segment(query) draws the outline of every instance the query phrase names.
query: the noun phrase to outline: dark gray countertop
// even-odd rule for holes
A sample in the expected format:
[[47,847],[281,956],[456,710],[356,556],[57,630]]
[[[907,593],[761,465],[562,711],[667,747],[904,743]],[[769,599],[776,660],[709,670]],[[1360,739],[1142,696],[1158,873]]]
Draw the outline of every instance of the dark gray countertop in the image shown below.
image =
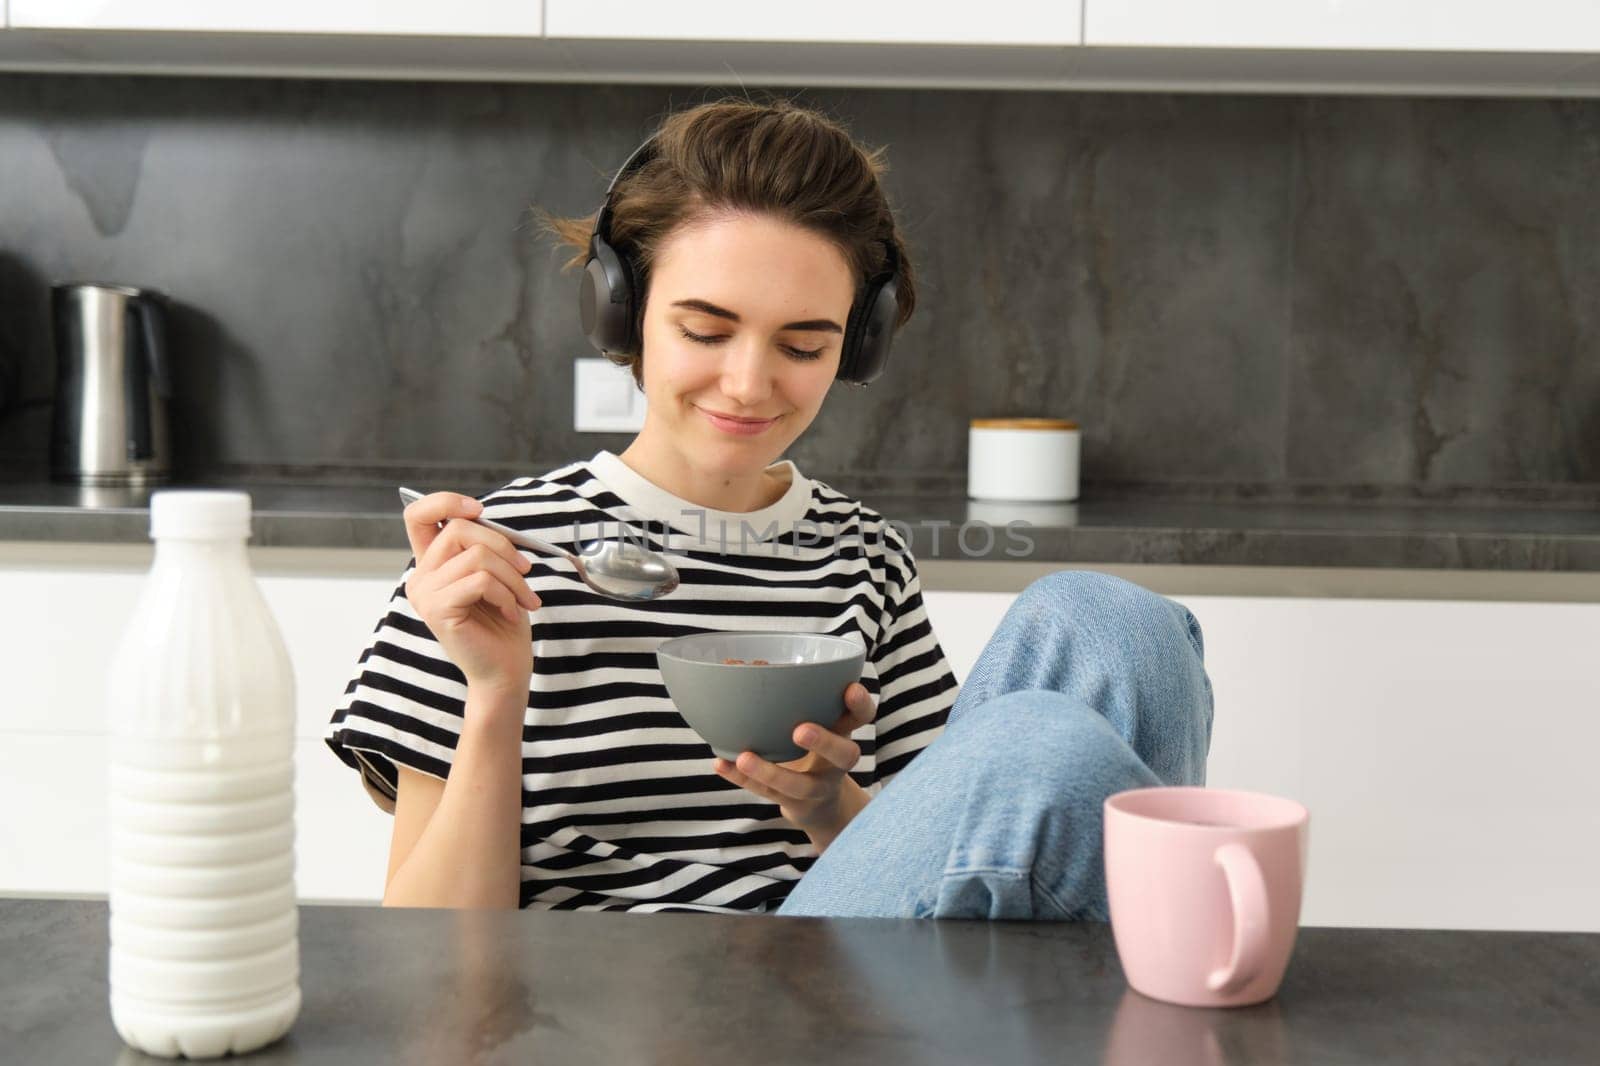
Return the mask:
[[[1417,931],[1303,928],[1280,993],[1266,1004],[1226,1010],[1181,1008],[1148,1000],[1125,986],[1108,925],[437,910],[301,906],[302,1007],[296,1026],[282,1041],[247,1058],[263,1064],[664,1064],[961,1064],[1089,1063],[1140,1066],[1222,1063],[1592,1064],[1600,1047],[1600,934]],[[6,1061],[51,1066],[162,1062],[124,1048],[111,1025],[107,985],[108,911],[105,901],[0,899],[0,1041]]]
[[[969,559],[1056,562],[1408,568],[1453,570],[1600,571],[1600,506],[1575,502],[1499,503],[1448,501],[1235,500],[1194,498],[1087,498],[1075,504],[1031,505],[980,504],[949,493],[898,494],[864,493],[860,497],[910,534],[917,559]],[[206,484],[202,487],[242,488],[251,493],[255,515],[253,544],[260,546],[406,549],[394,485]],[[43,482],[0,483],[0,541],[143,542],[148,538],[148,490],[80,488]]]

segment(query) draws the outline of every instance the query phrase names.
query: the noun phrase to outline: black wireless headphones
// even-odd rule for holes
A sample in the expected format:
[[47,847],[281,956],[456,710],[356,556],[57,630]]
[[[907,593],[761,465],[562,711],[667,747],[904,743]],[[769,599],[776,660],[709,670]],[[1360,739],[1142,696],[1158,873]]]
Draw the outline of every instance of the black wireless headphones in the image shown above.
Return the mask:
[[[646,288],[637,263],[609,243],[613,190],[625,175],[644,166],[654,155],[654,135],[634,150],[610,183],[589,244],[589,254],[580,283],[580,313],[585,336],[598,351],[620,355],[637,355],[641,347],[639,306]],[[893,240],[884,239],[882,243],[888,253],[885,269],[867,280],[858,291],[847,318],[837,379],[866,385],[882,373],[888,358],[896,319],[899,257]]]

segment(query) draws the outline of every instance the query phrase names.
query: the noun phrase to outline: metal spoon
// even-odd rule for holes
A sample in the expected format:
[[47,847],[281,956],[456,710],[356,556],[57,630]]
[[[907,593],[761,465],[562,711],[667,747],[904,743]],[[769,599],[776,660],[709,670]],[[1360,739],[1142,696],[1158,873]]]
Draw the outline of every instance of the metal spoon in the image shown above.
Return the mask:
[[[614,599],[637,601],[654,599],[674,591],[679,586],[679,575],[670,562],[659,554],[629,540],[611,540],[600,542],[580,556],[489,519],[478,517],[471,520],[504,536],[517,546],[541,553],[565,558],[571,562],[580,578],[593,590]],[[398,493],[407,506],[424,495],[401,486]]]

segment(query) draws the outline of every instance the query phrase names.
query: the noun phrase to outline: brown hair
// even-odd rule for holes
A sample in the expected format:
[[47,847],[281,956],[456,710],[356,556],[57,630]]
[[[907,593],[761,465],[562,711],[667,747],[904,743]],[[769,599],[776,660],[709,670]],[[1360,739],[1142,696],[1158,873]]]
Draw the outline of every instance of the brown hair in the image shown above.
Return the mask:
[[[648,295],[650,267],[662,243],[682,226],[719,211],[744,211],[774,216],[832,241],[850,265],[855,289],[884,268],[888,256],[882,242],[893,242],[899,258],[896,331],[910,319],[916,303],[913,267],[879,180],[888,169],[881,147],[869,151],[854,141],[841,125],[817,111],[786,100],[766,102],[727,98],[667,115],[657,130],[653,158],[618,182],[613,192],[610,243],[637,263]],[[579,218],[559,218],[535,207],[542,229],[576,252],[562,268],[583,267],[599,212]],[[615,363],[629,368],[637,384],[643,387],[642,356],[608,355]]]

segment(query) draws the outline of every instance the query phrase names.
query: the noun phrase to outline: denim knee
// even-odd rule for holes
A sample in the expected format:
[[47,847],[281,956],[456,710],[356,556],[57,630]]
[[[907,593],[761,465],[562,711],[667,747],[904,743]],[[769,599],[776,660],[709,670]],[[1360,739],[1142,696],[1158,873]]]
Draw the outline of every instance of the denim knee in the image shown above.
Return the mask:
[[[1130,755],[1128,746],[1104,716],[1084,702],[1068,694],[1049,688],[1008,692],[975,707],[959,721],[960,736],[951,741],[962,744],[975,779],[1011,783],[1024,776],[1029,785],[1052,797],[1080,791],[1106,767],[1125,761]],[[995,796],[1005,790],[981,787],[981,794]]]
[[[1012,610],[1021,610],[1025,622],[1043,624],[1084,624],[1104,626],[1112,616],[1142,627],[1180,626],[1184,637],[1203,660],[1204,652],[1203,635],[1198,621],[1185,606],[1122,578],[1094,571],[1060,569],[1030,583],[1017,598]],[[1063,604],[1092,606],[1092,610],[1062,612]]]

